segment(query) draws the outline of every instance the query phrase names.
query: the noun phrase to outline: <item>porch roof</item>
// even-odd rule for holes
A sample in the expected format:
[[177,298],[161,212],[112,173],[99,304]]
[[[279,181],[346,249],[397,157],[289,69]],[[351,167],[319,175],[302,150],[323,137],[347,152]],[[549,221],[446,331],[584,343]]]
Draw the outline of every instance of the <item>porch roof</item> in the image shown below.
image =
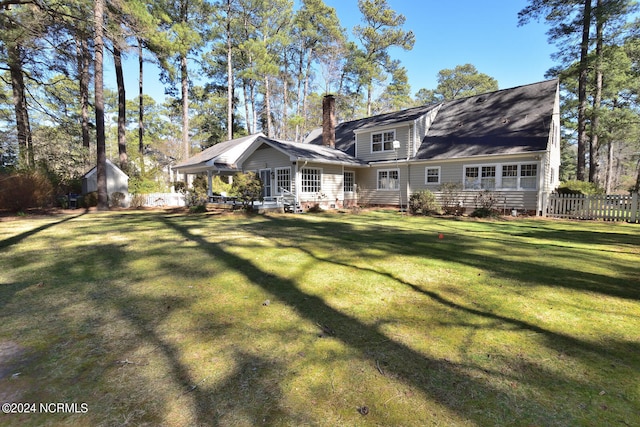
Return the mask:
[[238,161],[245,152],[258,137],[265,136],[261,133],[257,134],[251,135],[219,143],[202,151],[174,166],[173,169],[181,173],[196,173],[214,169],[224,171],[238,171]]
[[364,167],[368,166],[366,163],[340,150],[322,145],[317,145],[305,143],[298,143],[271,139],[264,137],[260,137],[255,141],[264,143],[281,152],[289,156],[291,161],[305,161],[319,163],[337,164],[356,167]]

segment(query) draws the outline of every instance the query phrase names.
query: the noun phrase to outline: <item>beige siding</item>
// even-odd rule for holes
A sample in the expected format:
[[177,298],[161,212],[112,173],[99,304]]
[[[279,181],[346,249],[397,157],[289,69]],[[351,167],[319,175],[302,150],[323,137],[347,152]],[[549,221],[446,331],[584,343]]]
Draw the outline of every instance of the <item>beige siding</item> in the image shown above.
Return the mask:
[[319,193],[315,192],[309,193],[300,191],[299,196],[299,202],[307,208],[316,203],[323,207],[328,208],[340,207],[343,205],[344,197],[343,167],[340,165],[333,165],[314,163],[309,162],[305,164],[300,164],[298,168],[299,176],[296,182],[300,186],[301,170],[305,168],[321,169],[321,190]]
[[[375,167],[359,170],[356,175],[356,179],[358,191],[358,200],[361,205],[399,205],[401,195],[403,207],[407,204],[407,173],[408,169],[406,164],[400,163],[398,167],[394,163],[390,163],[383,166],[379,165]],[[397,168],[400,173],[400,190],[378,190],[378,172],[381,170],[396,170]]]
[[265,169],[272,169],[282,167],[289,167],[293,166],[291,161],[288,156],[275,149],[263,144],[263,145],[254,151],[244,162],[242,166],[244,171],[257,171]]
[[[458,183],[461,189],[464,178],[464,166],[514,164],[522,164],[533,163],[538,165],[538,176],[540,184],[543,165],[536,155],[510,157],[470,160],[448,161],[440,162],[418,163],[411,164],[409,172],[410,176],[410,184],[409,195],[422,190],[427,189],[435,193],[439,198],[442,194],[439,189],[443,183]],[[532,211],[538,211],[538,190],[507,190],[497,189],[492,191],[498,200],[497,208],[509,210],[514,209]],[[462,206],[468,210],[476,208],[476,198],[482,190],[464,190],[460,189],[457,198]],[[426,184],[426,167],[440,167],[440,184]]]
[[[290,168],[291,186],[291,192],[295,193],[295,166],[289,158],[288,156],[273,148],[263,144],[263,145],[256,150],[245,160],[242,166],[244,172],[252,171],[258,173],[262,170],[269,170],[274,174],[278,168]],[[272,194],[275,195],[279,194],[275,179],[272,182]]]
[[395,151],[385,151],[372,153],[372,134],[387,131],[395,131],[395,139],[400,142],[400,147],[397,151],[397,154],[400,159],[407,159],[410,149],[410,137],[412,133],[412,127],[406,123],[405,125],[393,127],[377,128],[374,131],[360,132],[356,134],[356,156],[360,159],[367,162],[374,161],[395,160],[396,156]]

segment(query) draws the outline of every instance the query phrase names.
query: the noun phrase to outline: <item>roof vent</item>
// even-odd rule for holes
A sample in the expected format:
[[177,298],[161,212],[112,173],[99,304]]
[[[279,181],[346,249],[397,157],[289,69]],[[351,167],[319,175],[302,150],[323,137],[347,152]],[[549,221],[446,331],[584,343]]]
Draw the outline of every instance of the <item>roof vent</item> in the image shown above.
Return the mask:
[[479,97],[476,101],[476,103],[481,103],[485,101],[485,98],[483,97]]

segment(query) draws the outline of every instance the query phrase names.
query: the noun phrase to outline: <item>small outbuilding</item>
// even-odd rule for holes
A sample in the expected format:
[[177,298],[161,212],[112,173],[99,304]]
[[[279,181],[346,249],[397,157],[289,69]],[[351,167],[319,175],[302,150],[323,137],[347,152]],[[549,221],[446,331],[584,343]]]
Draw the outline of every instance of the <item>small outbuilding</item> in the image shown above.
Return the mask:
[[[123,194],[128,198],[128,183],[129,177],[117,166],[109,160],[107,158],[106,163],[107,193],[110,197],[113,192],[119,192]],[[91,170],[86,173],[82,178],[82,195],[97,191],[97,167],[94,166]]]

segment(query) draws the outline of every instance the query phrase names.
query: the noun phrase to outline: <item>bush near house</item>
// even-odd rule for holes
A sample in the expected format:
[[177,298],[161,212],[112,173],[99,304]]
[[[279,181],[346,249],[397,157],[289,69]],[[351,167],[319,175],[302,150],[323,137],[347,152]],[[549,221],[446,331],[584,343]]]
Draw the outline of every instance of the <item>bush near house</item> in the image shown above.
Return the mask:
[[460,202],[462,195],[462,183],[456,182],[450,182],[444,183],[440,186],[440,191],[441,195],[440,198],[443,212],[448,215],[462,215],[464,210]]
[[416,215],[427,215],[439,213],[441,209],[440,205],[437,201],[435,195],[431,191],[427,190],[422,190],[411,195],[409,201],[409,210],[411,214]]
[[479,193],[475,196],[475,200],[476,208],[469,216],[482,218],[495,217],[499,216],[499,212],[496,208],[499,202],[497,194],[488,190],[486,190]]
[[250,210],[254,201],[262,200],[262,195],[263,187],[262,182],[256,173],[250,172],[246,173],[235,174],[232,188],[232,192],[243,205],[244,209]]

